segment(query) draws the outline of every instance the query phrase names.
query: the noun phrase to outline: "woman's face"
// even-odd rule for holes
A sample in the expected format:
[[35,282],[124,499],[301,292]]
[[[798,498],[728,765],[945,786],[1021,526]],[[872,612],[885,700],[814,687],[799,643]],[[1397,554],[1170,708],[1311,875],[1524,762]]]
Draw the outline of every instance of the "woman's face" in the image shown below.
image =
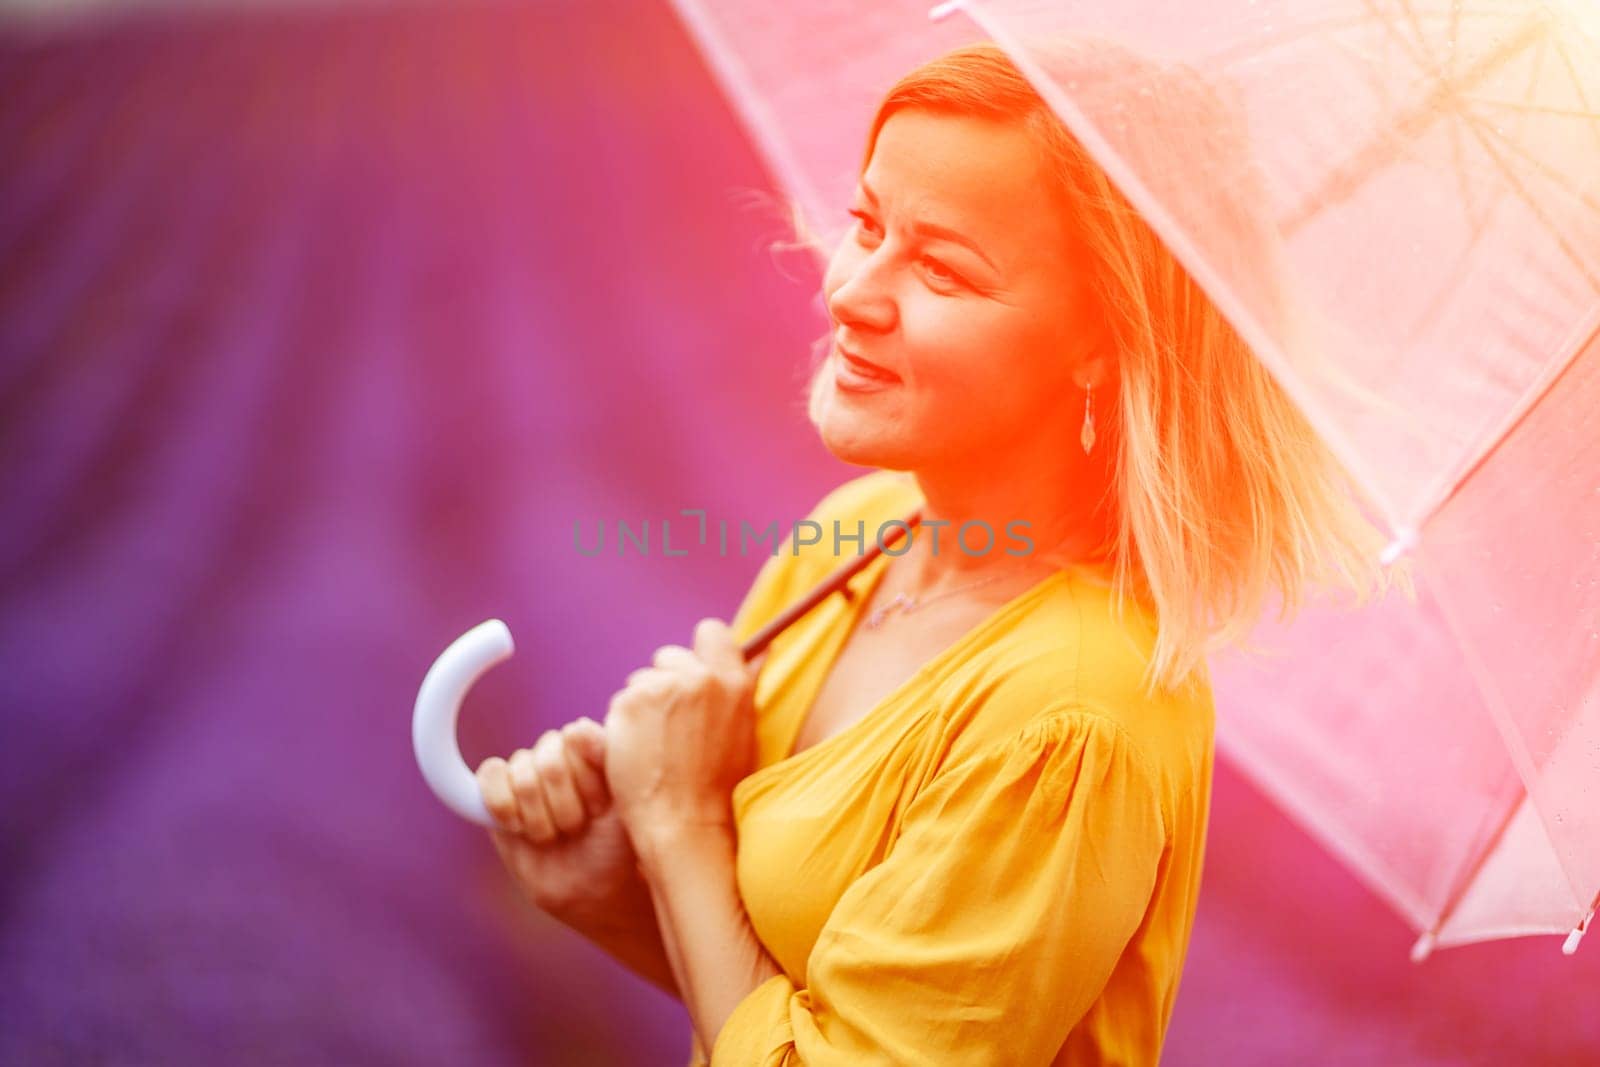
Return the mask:
[[[1074,439],[1083,417],[1083,356],[1097,346],[1085,316],[1082,272],[1070,252],[1062,209],[1050,196],[1032,144],[1018,127],[993,121],[905,108],[884,122],[852,207],[856,220],[830,261],[824,283],[825,300],[836,327],[815,414],[825,446],[846,462],[905,470],[945,468],[993,469],[1027,441]],[[840,349],[887,371],[887,378],[861,378]]]

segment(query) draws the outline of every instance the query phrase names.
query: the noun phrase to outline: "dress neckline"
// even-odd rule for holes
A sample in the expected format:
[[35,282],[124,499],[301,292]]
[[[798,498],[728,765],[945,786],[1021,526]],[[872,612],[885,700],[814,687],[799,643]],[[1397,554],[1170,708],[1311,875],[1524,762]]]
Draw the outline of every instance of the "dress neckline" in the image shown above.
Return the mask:
[[818,653],[825,657],[825,666],[817,673],[815,683],[807,686],[801,710],[788,733],[778,760],[754,773],[759,774],[775,768],[793,766],[818,751],[850,737],[880,717],[885,708],[896,703],[903,693],[958,658],[984,636],[1070,576],[1070,568],[1059,568],[1040,578],[995,608],[921,665],[916,671],[845,727],[796,753],[794,747],[809,718],[823,686],[838,664],[848,640],[860,624],[862,615],[873,598],[887,571],[889,557],[881,553],[848,583],[852,596],[841,618],[829,631]]

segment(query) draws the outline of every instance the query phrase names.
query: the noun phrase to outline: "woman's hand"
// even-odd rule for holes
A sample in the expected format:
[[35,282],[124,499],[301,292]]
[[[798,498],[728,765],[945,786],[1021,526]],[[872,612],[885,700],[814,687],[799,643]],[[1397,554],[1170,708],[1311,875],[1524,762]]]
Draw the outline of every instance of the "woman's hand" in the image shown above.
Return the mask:
[[637,859],[606,783],[607,741],[604,728],[585,717],[541,736],[532,749],[519,750],[508,760],[491,758],[478,767],[477,778],[484,801],[498,827],[490,832],[499,855],[521,890],[535,905],[589,939],[638,974],[673,996],[680,995],[661,938],[649,890],[638,868]]
[[607,740],[604,728],[584,717],[556,730],[545,731],[532,748],[518,749],[508,760],[495,757],[485,760],[475,773],[484,802],[498,827],[490,832],[499,856],[526,896],[539,908],[573,926],[612,907],[639,878],[635,856],[606,784]]
[[631,672],[624,688],[612,697],[605,722],[607,741],[606,777],[613,799],[636,848],[643,848],[653,835],[686,827],[732,829],[730,798],[734,786],[754,769],[756,755],[753,692],[762,657],[747,665],[729,626],[719,619],[704,619],[694,629],[693,649],[669,644],[656,651],[651,666]]

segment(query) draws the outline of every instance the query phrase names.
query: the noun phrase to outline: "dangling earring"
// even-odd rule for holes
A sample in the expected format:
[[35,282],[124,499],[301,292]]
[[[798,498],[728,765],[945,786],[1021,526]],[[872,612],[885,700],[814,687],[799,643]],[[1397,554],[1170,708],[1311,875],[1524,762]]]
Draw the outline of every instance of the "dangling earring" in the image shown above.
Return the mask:
[[1080,442],[1086,455],[1091,452],[1096,439],[1092,411],[1092,384],[1085,386],[1085,413],[1080,438]]

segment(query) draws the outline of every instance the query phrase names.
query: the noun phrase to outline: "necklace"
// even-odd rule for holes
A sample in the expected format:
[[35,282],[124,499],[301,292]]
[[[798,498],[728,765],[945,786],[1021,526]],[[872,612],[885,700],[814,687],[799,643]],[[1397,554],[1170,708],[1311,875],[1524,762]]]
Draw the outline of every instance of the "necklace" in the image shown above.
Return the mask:
[[912,613],[927,605],[952,595],[994,582],[1004,575],[996,574],[982,580],[955,588],[927,598],[911,596],[903,592],[897,594],[886,604],[870,613],[865,621],[868,628],[877,629],[893,612],[898,611],[903,615]]

